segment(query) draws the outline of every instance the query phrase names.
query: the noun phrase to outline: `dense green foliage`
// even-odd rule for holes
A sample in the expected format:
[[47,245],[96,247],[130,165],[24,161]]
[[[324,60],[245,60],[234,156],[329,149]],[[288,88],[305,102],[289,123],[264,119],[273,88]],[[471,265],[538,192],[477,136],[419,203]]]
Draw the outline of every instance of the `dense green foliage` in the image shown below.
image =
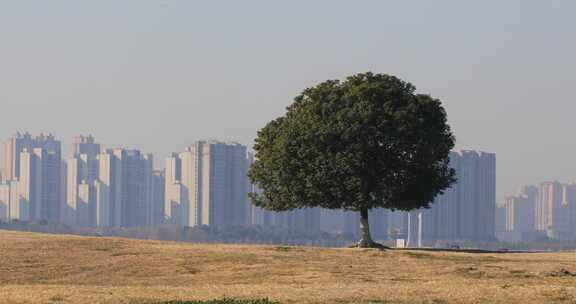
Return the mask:
[[447,123],[446,113],[439,100],[423,94],[416,94],[414,86],[395,77],[381,74],[364,73],[349,77],[344,81],[330,80],[303,91],[287,109],[287,114],[268,123],[258,134],[254,148],[256,159],[249,173],[250,180],[261,188],[261,192],[250,194],[255,205],[271,210],[279,211],[310,207],[353,210],[358,211],[380,207],[395,210],[410,210],[429,206],[432,201],[455,181],[454,172],[449,166],[449,153],[454,145],[454,138]]

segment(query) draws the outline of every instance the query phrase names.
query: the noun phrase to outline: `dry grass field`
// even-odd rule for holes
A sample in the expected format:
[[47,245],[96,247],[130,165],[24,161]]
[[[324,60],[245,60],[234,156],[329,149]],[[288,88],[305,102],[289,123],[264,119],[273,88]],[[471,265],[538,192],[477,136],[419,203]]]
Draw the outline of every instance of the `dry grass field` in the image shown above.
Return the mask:
[[478,253],[342,249],[330,249],[294,247],[214,245],[202,245],[109,238],[66,236],[0,231],[0,303],[161,303],[173,300],[197,300],[227,298],[251,299],[268,298],[284,303],[576,303],[576,257],[576,253]]

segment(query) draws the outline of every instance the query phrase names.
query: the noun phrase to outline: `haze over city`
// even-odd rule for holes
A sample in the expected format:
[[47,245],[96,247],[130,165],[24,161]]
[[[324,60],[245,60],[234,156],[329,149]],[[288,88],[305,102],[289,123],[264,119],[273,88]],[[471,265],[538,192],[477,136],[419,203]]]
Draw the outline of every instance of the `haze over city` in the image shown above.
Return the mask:
[[576,21],[572,17],[576,4],[571,1],[486,1],[471,3],[455,1],[406,1],[399,3],[369,1],[361,4],[342,1],[292,1],[283,3],[264,1],[223,2],[167,1],[99,1],[89,2],[61,1],[2,1],[0,5],[0,91],[2,120],[0,138],[4,139],[16,131],[51,132],[64,142],[65,149],[75,135],[92,133],[108,147],[127,146],[154,153],[159,167],[169,152],[180,151],[196,139],[235,140],[251,147],[257,130],[272,118],[282,115],[285,108],[302,89],[327,79],[340,79],[354,73],[366,71],[389,73],[411,81],[420,91],[441,99],[457,139],[456,147],[494,152],[498,155],[497,200],[525,184],[533,184],[546,180],[572,181],[575,177],[576,167],[573,157],[576,144],[572,139],[574,104],[571,91],[574,80],[576,42],[573,38]]

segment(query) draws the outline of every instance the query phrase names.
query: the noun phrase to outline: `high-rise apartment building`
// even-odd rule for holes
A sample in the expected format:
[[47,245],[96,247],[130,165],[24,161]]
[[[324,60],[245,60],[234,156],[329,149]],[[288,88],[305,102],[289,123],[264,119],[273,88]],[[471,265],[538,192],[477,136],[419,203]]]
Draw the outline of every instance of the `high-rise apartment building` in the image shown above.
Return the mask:
[[513,231],[518,230],[518,221],[526,219],[520,219],[518,215],[523,206],[527,204],[526,198],[519,196],[507,196],[504,200],[504,205],[501,207],[505,208],[504,215],[505,213],[504,227],[504,231]]
[[536,229],[543,232],[552,231],[554,227],[555,216],[557,215],[557,211],[562,202],[562,184],[556,181],[552,182],[544,182],[539,185],[539,198],[537,202],[537,206],[535,212]]
[[576,206],[576,183],[562,184],[561,200],[560,204],[558,204],[553,212],[552,233],[553,237],[564,240],[576,240],[576,224],[575,226],[576,219],[574,218]]
[[[19,186],[18,181],[12,180],[14,181],[8,181],[0,182],[0,221],[21,220],[20,214],[27,211],[20,209],[20,205]],[[23,203],[22,207],[27,207]]]
[[521,196],[507,196],[504,201],[504,208],[506,209],[505,213],[506,217],[505,222],[505,228],[504,226],[505,231],[518,231],[520,227],[520,221],[526,221],[527,219],[520,216],[520,213],[528,203],[526,198]]
[[249,217],[249,204],[247,194],[249,190],[246,176],[248,157],[245,146],[235,143],[226,143],[215,141],[198,141],[179,154],[173,153],[166,161],[165,215],[167,222],[188,226],[207,225],[212,226],[247,225]]
[[95,181],[97,181],[99,176],[99,165],[97,157],[100,153],[100,144],[96,143],[93,137],[80,135],[73,140],[71,158],[66,161],[66,194],[64,208],[62,215],[63,222],[70,225],[89,226],[96,226],[95,191]]
[[[457,240],[490,241],[495,240],[495,224],[496,202],[495,194],[496,182],[496,159],[495,154],[468,150],[464,150],[450,153],[450,165],[456,171],[457,183],[437,197],[431,208],[410,212],[408,221],[411,225],[405,230],[411,230],[409,244],[416,244],[419,237],[427,244],[437,240]],[[417,231],[422,234],[413,233]]]
[[496,206],[495,197],[495,189],[496,185],[495,176],[495,154],[472,151],[460,151],[460,167],[457,174],[458,182],[456,186],[459,188],[459,224],[459,236],[466,239],[477,240],[490,240],[494,239],[495,219],[495,210]]
[[7,139],[2,146],[2,166],[3,180],[13,180],[18,179],[20,171],[20,154],[25,149],[32,152],[34,148],[42,148],[55,154],[61,157],[61,145],[60,141],[56,140],[54,136],[50,134],[49,135],[41,134],[37,137],[33,137],[28,133],[20,133],[18,132]]
[[155,170],[152,175],[151,198],[150,208],[149,215],[150,216],[149,223],[150,225],[155,226],[163,224],[165,222],[164,220],[165,186],[165,175],[164,170]]
[[569,219],[568,223],[569,227],[568,229],[569,233],[568,233],[567,237],[572,240],[576,240],[576,183],[571,183],[566,186],[565,190],[564,201],[568,208],[567,212]]
[[10,193],[10,183],[0,182],[0,222],[7,222],[9,219]]
[[17,180],[7,181],[3,183],[9,186],[9,195],[8,216],[8,220],[21,220],[20,214],[22,213],[20,202],[21,201],[19,193],[19,183]]
[[61,183],[61,159],[59,151],[43,148],[35,148],[29,151],[26,148],[20,153],[18,181],[19,207],[19,220],[27,221],[30,220],[45,220],[60,221],[61,205],[60,191]]
[[533,186],[526,186],[521,189],[517,195],[509,196],[505,198],[503,208],[505,208],[505,212],[504,231],[524,233],[532,232],[536,230],[535,220],[536,216],[535,214],[538,198],[538,189]]
[[99,174],[99,167],[97,155],[85,154],[75,154],[72,158],[68,159],[66,164],[67,172],[66,202],[62,216],[64,222],[71,225],[88,226],[94,226],[94,221],[92,217],[93,211],[93,205],[88,201],[80,199],[80,186],[84,187],[83,191],[94,192],[95,182],[98,178]]
[[101,145],[97,143],[92,135],[85,136],[83,135],[79,135],[73,139],[71,149],[71,153],[72,157],[83,154],[87,155],[91,157],[94,157],[101,153]]
[[151,183],[153,168],[153,157],[149,154],[144,154],[137,150],[126,150],[122,161],[123,165],[123,199],[122,222],[125,227],[136,227],[148,225],[149,213],[151,210]]
[[56,221],[60,220],[62,187],[61,150],[60,143],[51,135],[42,134],[33,138],[29,133],[16,133],[2,144],[2,178],[6,185],[10,184],[10,202],[8,211],[10,219],[23,220],[47,220]]
[[495,218],[495,230],[497,234],[497,238],[499,233],[502,233],[506,231],[506,207],[502,204],[497,204]]
[[73,140],[71,158],[62,162],[60,142],[51,135],[42,135],[34,137],[27,133],[17,133],[3,143],[0,163],[4,172],[0,186],[0,219],[28,221],[39,220],[60,221],[74,226],[119,227],[129,227],[144,226],[162,222],[163,212],[164,181],[161,173],[154,174],[152,156],[135,150],[117,149],[103,150],[92,136],[79,136]]
[[188,225],[188,217],[185,217],[183,195],[183,188],[181,184],[182,176],[181,172],[182,168],[182,163],[178,153],[173,153],[166,159],[165,166],[165,174],[164,213],[164,222],[170,224],[181,225],[185,226]]
[[149,225],[151,217],[150,213],[153,208],[152,191],[153,157],[149,154],[144,154],[137,150],[117,149],[107,149],[98,156],[98,180],[94,184],[95,200],[93,213],[98,222],[97,226],[127,227],[137,227]]
[[501,239],[509,241],[530,240],[537,238],[548,237],[553,239],[568,240],[572,240],[576,239],[576,184],[572,183],[568,184],[564,184],[556,181],[548,181],[540,184],[539,187],[530,186],[522,188],[519,194],[507,197],[502,205],[505,210],[505,226],[504,233],[500,233]]

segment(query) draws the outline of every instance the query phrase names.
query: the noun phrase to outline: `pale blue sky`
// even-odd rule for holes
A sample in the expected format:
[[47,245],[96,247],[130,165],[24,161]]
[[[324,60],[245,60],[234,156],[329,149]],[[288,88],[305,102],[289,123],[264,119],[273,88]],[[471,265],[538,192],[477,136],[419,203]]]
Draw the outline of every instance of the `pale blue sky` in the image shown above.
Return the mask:
[[282,114],[284,109],[303,88],[327,79],[341,78],[353,73],[369,71],[393,74],[413,83],[421,91],[442,99],[456,135],[458,148],[478,149],[498,153],[498,198],[523,184],[556,178],[565,181],[576,179],[576,104],[573,93],[576,82],[576,1],[311,1],[154,1],[140,0],[54,1],[0,0],[0,137],[4,138],[17,130],[54,132],[68,146],[73,135],[91,132],[104,145],[140,148],[162,159],[171,151],[179,151],[193,140],[212,138],[237,141],[251,146],[256,131],[268,121]]

